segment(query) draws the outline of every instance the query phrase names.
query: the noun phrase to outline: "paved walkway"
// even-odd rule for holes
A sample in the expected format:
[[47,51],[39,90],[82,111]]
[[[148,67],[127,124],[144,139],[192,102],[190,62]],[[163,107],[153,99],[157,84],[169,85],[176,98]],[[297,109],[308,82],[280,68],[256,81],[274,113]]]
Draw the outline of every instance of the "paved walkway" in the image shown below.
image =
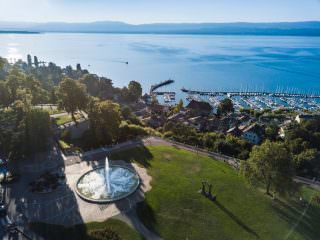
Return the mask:
[[319,181],[315,181],[305,178],[297,176],[294,179],[295,182],[301,183],[305,185],[307,185],[315,189],[320,190],[320,183]]

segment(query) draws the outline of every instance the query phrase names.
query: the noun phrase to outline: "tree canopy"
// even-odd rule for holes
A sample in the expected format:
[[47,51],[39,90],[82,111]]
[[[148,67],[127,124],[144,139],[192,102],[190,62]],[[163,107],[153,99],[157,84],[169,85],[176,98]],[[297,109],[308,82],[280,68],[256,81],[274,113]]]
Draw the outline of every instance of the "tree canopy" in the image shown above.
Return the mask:
[[1,106],[3,107],[7,107],[10,103],[10,93],[8,88],[6,84],[4,83],[6,82],[0,81],[0,108]]
[[118,136],[119,128],[121,122],[120,107],[119,105],[111,101],[107,100],[108,101],[94,101],[90,104],[89,111],[89,115],[91,126],[92,131],[94,136],[97,143],[101,145],[108,144],[112,143],[116,141]]
[[28,153],[32,153],[36,152],[43,151],[45,150],[47,146],[48,140],[51,134],[50,125],[50,118],[49,113],[40,109],[31,109],[30,111],[26,113],[25,122],[25,152]]
[[140,83],[136,81],[130,81],[129,85],[128,86],[128,97],[130,101],[135,102],[139,100],[141,98],[142,94],[142,88]]
[[218,113],[220,114],[224,114],[232,112],[234,112],[234,108],[232,100],[228,98],[224,99],[220,102],[220,103],[218,107]]
[[60,107],[64,109],[69,113],[72,115],[72,119],[76,122],[76,119],[74,115],[76,111],[85,110],[88,102],[88,98],[86,92],[85,85],[81,84],[78,82],[70,78],[66,78],[60,83],[59,88],[59,103]]
[[272,190],[277,193],[283,194],[291,190],[293,185],[291,184],[293,183],[292,179],[294,175],[294,166],[290,152],[288,151],[283,143],[273,142],[268,140],[259,146],[254,146],[250,155],[249,160],[241,162],[241,172],[242,174],[250,184],[256,185],[258,183],[262,183],[265,185],[266,193],[270,194],[271,189]]

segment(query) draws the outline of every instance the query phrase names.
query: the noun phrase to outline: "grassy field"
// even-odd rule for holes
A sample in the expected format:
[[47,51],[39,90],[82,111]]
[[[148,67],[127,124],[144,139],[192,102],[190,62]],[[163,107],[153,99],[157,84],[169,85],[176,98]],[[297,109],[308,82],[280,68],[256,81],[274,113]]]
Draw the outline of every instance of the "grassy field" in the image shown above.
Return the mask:
[[[315,239],[319,239],[320,233],[320,207],[313,205],[308,206],[298,200],[301,195],[306,203],[316,192],[308,188],[302,188],[301,192],[289,200],[273,200],[260,191],[247,187],[242,179],[235,170],[223,163],[179,149],[164,146],[158,147],[138,148],[114,154],[110,159],[120,159],[137,162],[148,168],[148,173],[153,177],[152,184],[152,190],[146,194],[146,201],[138,205],[138,214],[145,225],[157,233],[164,239],[186,239],[190,240],[209,239],[274,239]],[[198,193],[203,179],[213,184],[213,191],[217,196],[217,201],[213,203]]]
[[[85,225],[77,225],[70,228],[66,228],[62,226],[42,223],[32,223],[30,226],[31,230],[37,233],[45,239],[48,240],[97,240],[91,236],[91,232],[97,230],[101,230],[107,228],[117,233],[120,240],[141,240],[143,239],[139,234],[126,224],[118,220],[111,219],[104,222],[97,222],[89,223]],[[105,240],[104,238],[100,240]]]

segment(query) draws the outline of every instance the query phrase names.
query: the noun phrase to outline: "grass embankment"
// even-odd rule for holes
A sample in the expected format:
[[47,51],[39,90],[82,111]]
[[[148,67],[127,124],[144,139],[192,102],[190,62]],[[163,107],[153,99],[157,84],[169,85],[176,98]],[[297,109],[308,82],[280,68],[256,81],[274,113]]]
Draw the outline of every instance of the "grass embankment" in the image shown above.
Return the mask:
[[110,232],[110,230],[115,233],[117,237],[113,236],[112,240],[142,240],[143,238],[134,230],[126,224],[118,220],[112,219],[103,222],[96,222],[90,223],[83,225],[77,225],[73,227],[67,228],[58,225],[54,225],[42,223],[33,223],[30,225],[32,230],[37,233],[45,239],[50,240],[104,240],[110,238],[99,238],[93,237],[93,232],[99,230],[97,231],[102,231],[107,228]]
[[[315,191],[308,188],[303,188],[300,194],[288,200],[273,200],[260,191],[247,187],[242,179],[235,170],[223,163],[179,149],[168,147],[150,147],[146,148],[138,148],[114,154],[110,159],[122,159],[136,162],[148,168],[148,172],[153,178],[151,191],[147,193],[145,202],[138,205],[138,214],[145,225],[157,233],[164,239],[213,239],[217,240],[224,239],[319,239],[320,233],[320,206],[310,205],[303,218],[299,217],[307,207],[298,200],[300,195],[307,201],[314,195]],[[198,192],[204,179],[213,184],[213,191],[217,198],[217,202],[211,202],[200,194]]]

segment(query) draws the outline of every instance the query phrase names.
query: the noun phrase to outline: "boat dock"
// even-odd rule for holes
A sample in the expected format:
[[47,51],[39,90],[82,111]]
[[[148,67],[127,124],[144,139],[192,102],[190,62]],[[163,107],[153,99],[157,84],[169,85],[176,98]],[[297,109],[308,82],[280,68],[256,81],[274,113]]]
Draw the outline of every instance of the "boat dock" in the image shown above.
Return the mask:
[[158,96],[169,95],[174,95],[177,93],[173,92],[169,92],[161,91],[156,91],[158,92],[153,92],[153,94]]

